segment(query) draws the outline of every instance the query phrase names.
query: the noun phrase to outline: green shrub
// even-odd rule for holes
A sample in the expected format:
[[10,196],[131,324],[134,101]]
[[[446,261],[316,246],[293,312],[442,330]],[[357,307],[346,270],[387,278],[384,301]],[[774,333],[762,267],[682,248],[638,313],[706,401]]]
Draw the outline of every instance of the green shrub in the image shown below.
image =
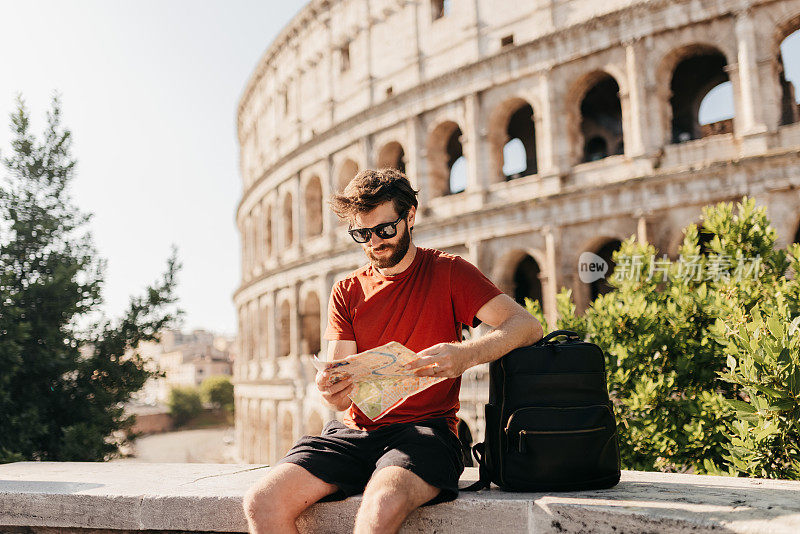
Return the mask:
[[173,387],[170,392],[168,403],[169,409],[176,426],[181,426],[187,423],[191,419],[199,415],[202,410],[202,404],[200,395],[196,388],[190,387]]
[[724,457],[730,473],[769,478],[800,479],[800,317],[791,318],[785,298],[779,291],[774,301],[756,304],[747,317],[741,310],[727,321],[719,320],[713,331],[725,348],[728,371],[719,373],[722,379],[741,387],[742,397],[728,400],[729,407],[736,411],[736,420],[729,424],[731,442],[725,446],[729,454]]
[[215,409],[219,409],[224,408],[233,411],[234,397],[233,393],[234,389],[229,376],[225,375],[208,376],[201,384],[200,389],[203,400],[213,405]]
[[[577,315],[568,290],[562,290],[557,299],[559,317],[556,327],[575,330],[606,351],[609,388],[618,418],[623,466],[628,469],[721,473],[720,466],[729,465],[729,473],[788,476],[792,469],[758,463],[760,471],[744,466],[755,462],[750,455],[760,456],[767,442],[747,438],[753,426],[742,427],[743,404],[730,401],[761,402],[748,391],[758,391],[757,385],[772,388],[777,380],[787,379],[790,367],[768,364],[746,382],[745,375],[727,371],[732,360],[745,362],[747,353],[727,342],[721,331],[724,325],[750,320],[749,312],[756,304],[774,302],[777,293],[784,295],[783,322],[790,322],[800,311],[800,288],[796,279],[787,277],[789,264],[787,251],[774,248],[776,234],[766,217],[766,210],[745,197],[735,213],[730,202],[704,208],[702,229],[688,225],[679,251],[684,261],[666,261],[651,244],[637,242],[632,235],[614,254],[615,272],[608,280],[613,290],[596,298],[582,316]],[[699,245],[699,232],[710,235],[705,251]],[[792,439],[788,422],[781,437]],[[736,369],[746,369],[747,363],[738,363]],[[686,269],[692,265],[698,267],[698,273]],[[752,351],[766,350],[749,346]],[[787,459],[780,465],[792,465]],[[535,315],[540,309],[529,308]],[[780,411],[778,417],[791,413]]]

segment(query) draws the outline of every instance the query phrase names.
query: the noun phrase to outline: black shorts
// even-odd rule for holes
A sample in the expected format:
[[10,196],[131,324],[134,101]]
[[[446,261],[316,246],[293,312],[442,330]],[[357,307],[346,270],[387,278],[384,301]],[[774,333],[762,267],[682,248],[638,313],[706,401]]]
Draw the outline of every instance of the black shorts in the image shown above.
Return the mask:
[[356,494],[362,493],[373,472],[388,466],[400,466],[414,473],[427,483],[442,490],[438,495],[422,506],[454,500],[458,494],[458,481],[464,469],[461,444],[456,435],[450,429],[445,418],[438,418],[410,423],[395,423],[370,431],[351,429],[338,420],[327,422],[320,436],[303,436],[276,465],[287,462],[299,465],[321,480],[337,486],[338,490],[320,500],[320,502],[340,500]]

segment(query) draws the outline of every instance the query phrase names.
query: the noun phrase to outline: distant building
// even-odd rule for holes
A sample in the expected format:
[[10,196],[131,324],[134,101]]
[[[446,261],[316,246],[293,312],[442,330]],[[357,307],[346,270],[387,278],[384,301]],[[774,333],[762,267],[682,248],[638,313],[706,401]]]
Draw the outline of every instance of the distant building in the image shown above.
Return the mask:
[[217,335],[201,329],[197,329],[187,334],[174,330],[168,330],[162,333],[160,342],[148,342],[140,344],[136,351],[150,362],[151,369],[164,371],[166,376],[162,378],[149,380],[137,396],[138,403],[151,405],[164,403],[168,400],[170,389],[177,386],[199,386],[206,377],[217,375],[232,375],[232,364],[235,359],[235,337]]

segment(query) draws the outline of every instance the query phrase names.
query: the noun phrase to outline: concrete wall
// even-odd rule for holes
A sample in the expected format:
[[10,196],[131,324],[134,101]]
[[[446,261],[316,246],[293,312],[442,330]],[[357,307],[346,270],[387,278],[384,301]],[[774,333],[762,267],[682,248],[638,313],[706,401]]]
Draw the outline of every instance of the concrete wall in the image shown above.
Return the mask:
[[[475,493],[462,492],[455,501],[418,509],[402,524],[401,533],[478,534],[497,532],[512,534],[554,532],[583,532],[604,533],[639,532],[680,533],[684,532],[793,533],[800,531],[800,482],[624,471],[621,482],[611,490],[557,493],[507,493],[494,488]],[[0,532],[112,534],[126,532],[247,532],[247,526],[241,502],[248,487],[262,477],[267,467],[255,465],[87,463],[22,463],[0,465]],[[358,495],[344,501],[314,504],[298,521],[299,531],[332,534],[352,532],[355,514],[361,500]],[[477,479],[476,469],[468,467],[460,483],[462,487]]]

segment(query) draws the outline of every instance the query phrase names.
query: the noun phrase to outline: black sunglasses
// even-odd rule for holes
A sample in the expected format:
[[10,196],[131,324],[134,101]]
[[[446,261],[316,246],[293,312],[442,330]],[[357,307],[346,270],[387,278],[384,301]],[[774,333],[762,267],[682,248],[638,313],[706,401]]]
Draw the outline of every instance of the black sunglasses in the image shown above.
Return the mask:
[[359,228],[349,229],[348,232],[357,243],[365,243],[369,241],[373,232],[382,239],[389,239],[393,237],[397,234],[396,225],[407,215],[401,215],[398,219],[393,222],[383,223],[370,228]]

